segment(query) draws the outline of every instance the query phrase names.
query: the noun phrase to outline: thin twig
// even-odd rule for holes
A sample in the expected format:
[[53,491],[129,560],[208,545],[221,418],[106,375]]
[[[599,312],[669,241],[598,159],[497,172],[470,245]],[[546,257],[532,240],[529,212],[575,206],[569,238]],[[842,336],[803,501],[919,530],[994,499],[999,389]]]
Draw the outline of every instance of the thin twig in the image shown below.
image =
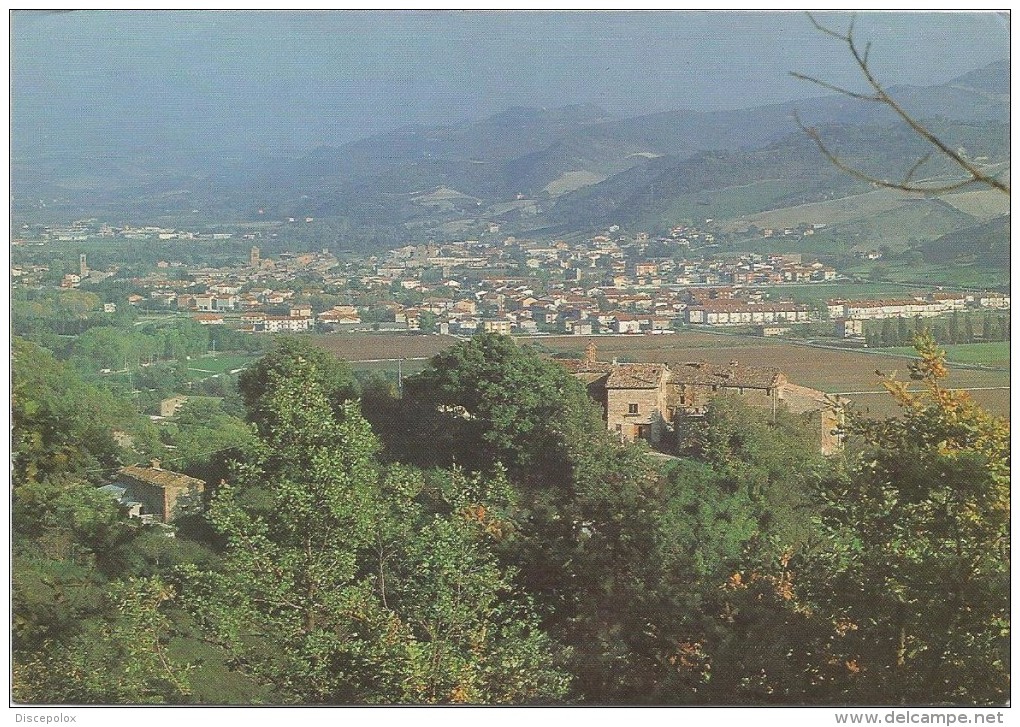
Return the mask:
[[869,65],[870,41],[861,52],[854,35],[856,15],[852,15],[846,33],[841,33],[818,22],[812,14],[807,13],[808,19],[817,30],[845,44],[873,93],[856,92],[801,73],[791,72],[792,77],[806,81],[853,99],[877,102],[889,107],[914,132],[965,172],[969,176],[960,182],[939,186],[927,186],[911,183],[914,173],[932,157],[933,151],[928,152],[915,163],[900,182],[893,182],[871,176],[844,162],[826,146],[817,129],[805,126],[798,115],[794,114],[797,125],[812,139],[825,157],[837,168],[857,178],[879,186],[911,192],[928,193],[943,193],[974,184],[984,184],[1009,196],[1010,186],[996,177],[984,172],[949,146],[931,131],[914,118],[889,94],[873,74]]
[[968,178],[955,183],[941,186],[914,186],[907,184],[874,177],[863,172],[845,162],[829,149],[822,140],[818,129],[805,126],[796,112],[793,117],[798,126],[816,145],[821,152],[834,167],[860,180],[882,187],[912,192],[936,194],[951,192],[979,181],[972,178]]

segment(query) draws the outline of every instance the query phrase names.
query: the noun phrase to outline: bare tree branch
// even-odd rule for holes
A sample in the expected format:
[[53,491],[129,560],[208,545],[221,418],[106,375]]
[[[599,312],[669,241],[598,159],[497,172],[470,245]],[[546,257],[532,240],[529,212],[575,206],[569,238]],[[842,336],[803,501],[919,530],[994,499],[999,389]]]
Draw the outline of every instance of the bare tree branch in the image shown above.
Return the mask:
[[855,99],[885,103],[884,100],[878,96],[851,91],[847,89],[798,72],[791,72],[791,76],[800,80],[805,80],[827,89]]
[[793,116],[798,126],[807,136],[813,140],[820,151],[834,167],[860,180],[882,187],[913,192],[936,193],[944,193],[957,190],[977,182],[970,177],[948,185],[936,186],[910,186],[909,177],[920,165],[929,159],[923,157],[908,174],[904,181],[896,182],[886,179],[881,179],[867,174],[845,162],[835,154],[825,145],[817,128],[805,126],[796,112]]
[[[920,158],[899,182],[882,179],[867,174],[843,161],[827,147],[816,128],[805,126],[795,112],[796,123],[815,143],[824,156],[837,168],[857,178],[879,186],[911,192],[930,193],[943,193],[976,184],[988,186],[1005,194],[1010,195],[1010,186],[994,176],[983,171],[950,147],[937,136],[909,114],[884,88],[874,75],[869,65],[870,42],[866,44],[862,52],[853,33],[856,16],[852,15],[846,33],[841,33],[818,22],[810,12],[807,17],[817,30],[844,43],[873,93],[856,92],[801,73],[791,72],[792,77],[807,81],[850,98],[880,103],[891,109],[914,132],[934,149]],[[936,150],[966,173],[967,177],[958,182],[940,186],[928,186],[912,182],[914,175],[932,156]]]
[[933,152],[929,151],[915,163],[905,175],[901,183],[905,185],[909,184],[912,180],[914,175],[919,169],[921,167],[931,159]]

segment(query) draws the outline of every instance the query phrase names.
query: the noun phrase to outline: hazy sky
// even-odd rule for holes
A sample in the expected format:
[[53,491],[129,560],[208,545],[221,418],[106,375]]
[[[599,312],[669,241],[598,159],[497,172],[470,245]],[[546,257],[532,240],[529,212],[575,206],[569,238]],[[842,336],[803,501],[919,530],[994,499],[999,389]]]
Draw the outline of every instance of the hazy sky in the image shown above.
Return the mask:
[[[343,12],[77,11],[66,13],[15,12],[12,30],[12,104],[15,146],[78,143],[86,148],[126,133],[165,143],[186,143],[197,135],[240,146],[249,143],[297,148],[322,141],[337,142],[404,123],[480,117],[514,105],[547,106],[584,102],[633,113],[673,108],[713,109],[745,107],[819,94],[819,90],[789,77],[788,70],[800,70],[842,83],[857,83],[846,49],[816,31],[803,13],[661,12],[625,13],[607,12],[347,11]],[[888,83],[933,84],[1008,56],[1008,20],[996,13],[866,13],[858,16],[859,37],[873,41],[872,59],[876,72]],[[844,28],[846,16],[823,14],[818,18]]]

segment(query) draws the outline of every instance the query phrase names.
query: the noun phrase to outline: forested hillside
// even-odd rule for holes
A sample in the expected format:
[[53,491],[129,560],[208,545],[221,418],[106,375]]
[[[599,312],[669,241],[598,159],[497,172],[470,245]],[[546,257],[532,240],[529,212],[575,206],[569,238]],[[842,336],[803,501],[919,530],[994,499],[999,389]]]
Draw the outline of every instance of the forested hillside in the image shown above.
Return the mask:
[[[191,213],[257,221],[291,216],[342,219],[356,228],[385,228],[392,237],[420,227],[480,218],[526,230],[562,226],[590,229],[606,223],[660,224],[686,193],[781,179],[790,172],[804,175],[787,194],[733,212],[743,214],[842,195],[857,188],[838,178],[794,123],[795,112],[805,123],[831,129],[835,147],[866,168],[909,169],[917,149],[909,131],[894,131],[895,115],[881,104],[863,104],[836,94],[753,108],[706,112],[686,109],[653,112],[610,113],[591,105],[539,108],[516,107],[486,118],[432,125],[415,124],[339,146],[322,146],[297,153],[262,149],[245,154],[179,152],[159,161],[143,153],[96,157],[85,176],[68,156],[33,160],[15,157],[14,210],[27,214],[45,197],[51,215],[61,210],[70,217],[98,213],[130,219]],[[1001,62],[934,87],[897,86],[890,90],[908,110],[956,148],[994,165],[1007,159],[1009,108],[1008,64]],[[437,208],[419,200],[439,189],[451,189],[470,203]],[[514,204],[521,196],[536,208],[522,217]],[[946,168],[933,164],[922,171],[930,177],[945,174]]]
[[[887,387],[903,408],[901,418],[874,422],[847,413],[843,453],[823,459],[800,418],[782,411],[766,415],[722,396],[688,427],[668,458],[613,439],[582,385],[557,363],[507,337],[480,335],[438,355],[398,393],[384,378],[357,378],[345,363],[316,348],[286,338],[239,377],[236,414],[195,410],[172,430],[174,446],[193,452],[190,468],[210,483],[207,512],[174,522],[177,538],[128,518],[96,484],[119,465],[161,451],[122,394],[86,380],[39,345],[16,339],[14,353],[14,699],[23,703],[530,704],[998,704],[1009,698],[1009,427],[943,386],[942,352],[922,335],[911,376],[926,387],[918,394],[891,380]],[[114,429],[141,437],[129,451],[112,439]]]

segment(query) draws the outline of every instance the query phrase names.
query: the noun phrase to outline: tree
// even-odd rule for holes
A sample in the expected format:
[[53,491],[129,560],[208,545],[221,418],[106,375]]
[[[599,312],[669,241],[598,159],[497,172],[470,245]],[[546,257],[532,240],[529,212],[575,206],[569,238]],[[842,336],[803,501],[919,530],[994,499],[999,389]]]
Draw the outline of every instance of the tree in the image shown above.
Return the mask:
[[897,316],[897,332],[896,336],[898,345],[903,345],[909,342],[912,338],[913,333],[911,331],[906,317],[902,316]]
[[158,578],[115,583],[104,586],[99,611],[81,623],[79,632],[63,641],[44,641],[30,652],[15,652],[13,662],[13,697],[16,702],[51,704],[150,704],[181,703],[189,700],[188,667],[174,661],[167,653],[167,642],[172,630],[165,608],[176,596],[174,589]]
[[945,356],[928,334],[916,339],[920,361],[911,365],[911,377],[925,384],[923,393],[908,392],[905,381],[886,381],[886,386],[902,409],[901,417],[880,422],[852,416],[848,429],[864,444],[842,475],[824,483],[821,524],[824,546],[800,565],[816,613],[840,628],[833,646],[835,658],[853,666],[835,700],[857,703],[1003,703],[1009,696],[1009,531],[1010,447],[1008,423],[987,414],[963,393],[944,388]]
[[154,399],[159,400],[171,396],[176,393],[187,392],[189,380],[187,363],[183,361],[175,362],[162,362],[139,368],[135,373],[133,377],[134,384],[138,389],[151,392]]
[[771,548],[770,557],[777,558],[788,549],[804,544],[809,538],[815,504],[813,496],[818,477],[829,467],[820,451],[816,433],[802,418],[781,410],[773,413],[749,407],[738,396],[718,396],[710,402],[703,417],[682,421],[679,426],[683,431],[679,453],[710,465],[717,480],[717,487],[724,492],[742,495],[749,506],[760,547]]
[[435,314],[429,311],[423,311],[420,315],[420,329],[422,333],[435,333],[437,330],[437,318]]
[[659,495],[659,475],[642,449],[614,442],[583,386],[564,368],[503,336],[485,333],[435,356],[425,370],[405,382],[404,431],[408,438],[389,439],[387,446],[418,464],[449,467],[453,462],[469,471],[487,473],[503,467],[515,491],[515,504],[509,518],[515,534],[498,545],[503,564],[519,571],[518,582],[535,600],[547,629],[559,641],[573,646],[570,669],[576,676],[577,698],[593,701],[633,701],[646,692],[650,663],[642,629],[644,592],[655,566],[648,558],[654,539],[654,517]]
[[276,413],[270,406],[263,412],[267,392],[272,391],[289,378],[300,378],[322,389],[334,412],[340,413],[345,402],[356,399],[359,393],[357,381],[349,365],[326,351],[315,347],[297,338],[286,337],[279,340],[271,351],[264,356],[254,365],[242,372],[238,380],[238,387],[248,413],[248,419],[262,431],[264,427],[271,427]]
[[89,360],[93,365],[95,370],[103,368],[117,370],[126,369],[129,361],[133,364],[137,363],[131,343],[130,334],[108,326],[99,326],[90,329],[77,338],[74,348],[75,353]]
[[164,439],[173,449],[173,453],[164,456],[162,461],[175,469],[193,475],[210,483],[217,483],[229,474],[224,464],[230,459],[239,456],[242,451],[253,443],[254,437],[252,430],[243,420],[225,413],[220,402],[207,399],[192,399],[161,429]]
[[975,339],[975,333],[971,313],[967,313],[964,317],[964,322],[963,343],[973,343]]
[[880,343],[882,347],[895,347],[898,343],[896,329],[891,318],[887,318],[883,320],[880,333]]
[[950,315],[946,333],[947,337],[947,342],[953,344],[959,343],[961,338],[959,322],[959,315],[955,311]]
[[[158,579],[134,580],[124,577],[137,549],[140,527],[126,518],[113,498],[87,483],[69,478],[51,478],[42,482],[31,481],[17,486],[13,491],[12,651],[15,700],[33,703],[149,703],[186,701],[188,697],[187,668],[168,657],[165,646],[172,632],[167,610],[176,598],[172,587]],[[174,544],[161,533],[159,539]]]
[[98,481],[103,473],[117,466],[121,452],[111,436],[116,426],[130,426],[137,417],[127,402],[119,400],[109,392],[84,382],[67,366],[56,361],[48,351],[16,337],[12,343],[12,463],[14,484],[70,473],[86,475]]
[[[510,338],[493,334],[482,334],[435,356],[424,371],[405,380],[405,397],[414,415],[428,430],[416,432],[405,445],[408,452],[429,445],[418,461],[425,464],[447,464],[452,460],[471,470],[483,470],[497,460],[506,466],[512,478],[543,478],[568,474],[562,452],[572,433],[605,432],[599,414],[581,385],[563,368],[518,345]],[[431,460],[436,454],[446,461]],[[449,446],[434,447],[436,441]]]
[[[974,185],[986,186],[1005,194],[1010,195],[1010,185],[993,174],[989,174],[941,139],[904,109],[873,74],[869,64],[870,42],[861,49],[854,34],[854,16],[852,16],[847,30],[844,34],[822,25],[808,13],[809,20],[819,31],[845,44],[870,89],[869,92],[860,93],[796,72],[790,73],[793,77],[810,82],[853,99],[884,105],[895,113],[904,124],[930,147],[930,151],[915,162],[905,173],[900,182],[877,178],[847,164],[828,148],[817,129],[806,127],[797,116],[796,123],[814,142],[831,164],[854,177],[878,186],[906,191],[932,194],[943,193]],[[915,175],[936,153],[948,160],[965,175],[964,179],[947,184],[932,185],[915,182]]]
[[199,595],[194,608],[233,654],[239,667],[273,687],[280,701],[302,703],[532,702],[553,699],[563,694],[566,678],[551,666],[550,645],[529,606],[488,551],[485,518],[464,516],[486,506],[476,501],[469,510],[450,502],[447,515],[426,512],[415,500],[423,485],[421,475],[403,467],[383,472],[375,457],[378,444],[353,401],[334,409],[337,379],[324,375],[314,357],[289,356],[284,376],[267,367],[264,387],[253,401],[253,413],[258,417],[259,443],[248,452],[231,483],[214,497],[209,519],[227,542],[223,571],[191,574],[191,590]]
[[814,489],[828,466],[810,429],[796,417],[780,410],[774,420],[769,413],[748,407],[739,397],[719,396],[711,402],[703,418],[681,420],[680,459],[669,468],[665,501],[660,513],[653,559],[661,564],[659,578],[652,586],[657,609],[651,623],[655,633],[654,655],[659,666],[651,696],[653,703],[737,704],[806,702],[815,695],[816,674],[829,671],[815,648],[818,633],[824,633],[826,624],[812,617],[798,597],[788,565],[793,554],[809,546],[813,538]]

